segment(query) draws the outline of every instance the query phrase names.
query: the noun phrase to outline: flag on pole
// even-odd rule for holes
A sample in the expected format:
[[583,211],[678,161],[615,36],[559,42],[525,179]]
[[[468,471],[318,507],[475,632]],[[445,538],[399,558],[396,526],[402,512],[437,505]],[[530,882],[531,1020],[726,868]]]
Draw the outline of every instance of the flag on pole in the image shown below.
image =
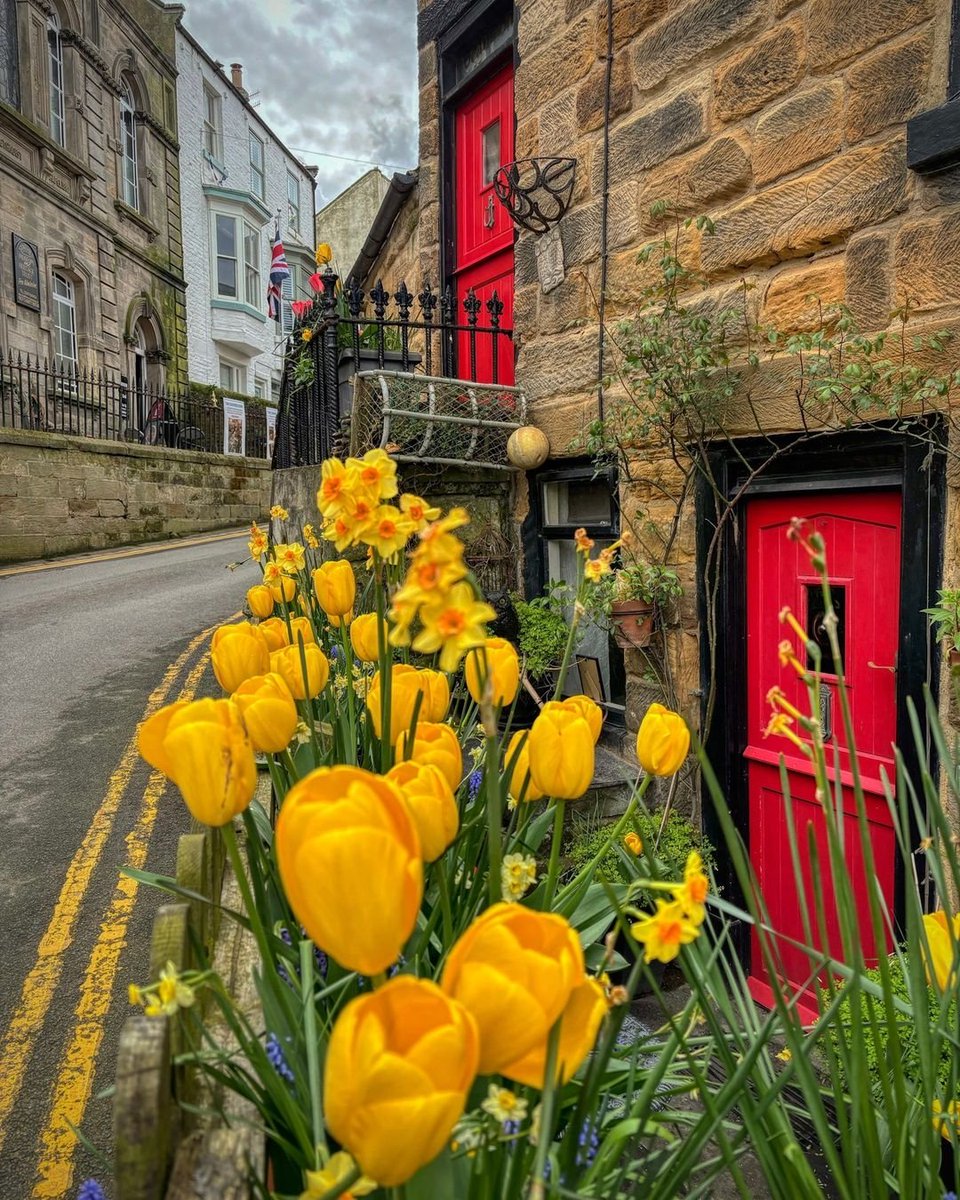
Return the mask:
[[280,237],[279,221],[276,221],[274,237],[271,241],[271,265],[267,293],[268,315],[277,322],[281,321],[282,298],[282,285],[285,280],[290,278],[291,274],[285,255],[283,244]]

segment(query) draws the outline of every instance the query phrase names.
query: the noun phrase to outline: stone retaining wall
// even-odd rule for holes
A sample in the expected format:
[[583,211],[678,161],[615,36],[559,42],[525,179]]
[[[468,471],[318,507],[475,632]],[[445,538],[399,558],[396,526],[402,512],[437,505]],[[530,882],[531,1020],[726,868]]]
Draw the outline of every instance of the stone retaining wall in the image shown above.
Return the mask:
[[265,517],[270,503],[271,471],[265,460],[134,445],[42,432],[0,429],[0,561],[16,561],[159,539],[236,526]]

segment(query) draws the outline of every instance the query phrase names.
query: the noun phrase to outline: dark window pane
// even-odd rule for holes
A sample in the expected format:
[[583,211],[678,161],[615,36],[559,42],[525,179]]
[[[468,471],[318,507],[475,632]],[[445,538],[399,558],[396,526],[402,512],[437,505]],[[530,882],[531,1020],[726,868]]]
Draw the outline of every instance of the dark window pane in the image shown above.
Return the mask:
[[[808,637],[821,648],[821,671],[830,674],[838,673],[833,656],[825,620],[825,600],[820,583],[804,584],[806,592],[807,628]],[[846,585],[831,584],[831,598],[837,622],[837,637],[841,659],[846,658],[845,634],[847,624],[846,601]],[[808,669],[814,670],[814,663],[808,659]]]
[[237,298],[237,264],[235,259],[219,257],[217,261],[218,283],[218,291],[220,295],[230,298]]
[[501,164],[500,159],[501,155],[500,122],[499,118],[483,130],[483,182],[487,184],[492,183]]

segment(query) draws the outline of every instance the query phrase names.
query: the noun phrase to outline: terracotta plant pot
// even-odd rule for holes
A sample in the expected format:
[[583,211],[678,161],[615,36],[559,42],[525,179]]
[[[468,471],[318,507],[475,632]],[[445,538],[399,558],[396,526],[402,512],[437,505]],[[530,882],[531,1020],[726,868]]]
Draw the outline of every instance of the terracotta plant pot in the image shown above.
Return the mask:
[[960,670],[960,650],[951,647],[948,651],[948,664],[951,671],[955,671]]
[[618,646],[622,649],[642,648],[649,645],[653,631],[654,615],[654,606],[645,602],[633,600],[629,601],[615,601],[611,606],[611,617],[615,627],[614,636]]

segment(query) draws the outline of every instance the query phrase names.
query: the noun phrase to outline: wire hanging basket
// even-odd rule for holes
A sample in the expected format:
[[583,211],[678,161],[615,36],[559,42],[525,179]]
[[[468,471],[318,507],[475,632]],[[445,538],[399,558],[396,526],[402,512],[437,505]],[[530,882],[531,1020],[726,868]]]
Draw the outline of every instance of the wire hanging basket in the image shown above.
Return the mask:
[[568,157],[520,159],[505,165],[498,170],[494,179],[494,189],[498,198],[507,210],[514,224],[534,233],[544,233],[557,223],[568,209],[572,199],[577,159]]

